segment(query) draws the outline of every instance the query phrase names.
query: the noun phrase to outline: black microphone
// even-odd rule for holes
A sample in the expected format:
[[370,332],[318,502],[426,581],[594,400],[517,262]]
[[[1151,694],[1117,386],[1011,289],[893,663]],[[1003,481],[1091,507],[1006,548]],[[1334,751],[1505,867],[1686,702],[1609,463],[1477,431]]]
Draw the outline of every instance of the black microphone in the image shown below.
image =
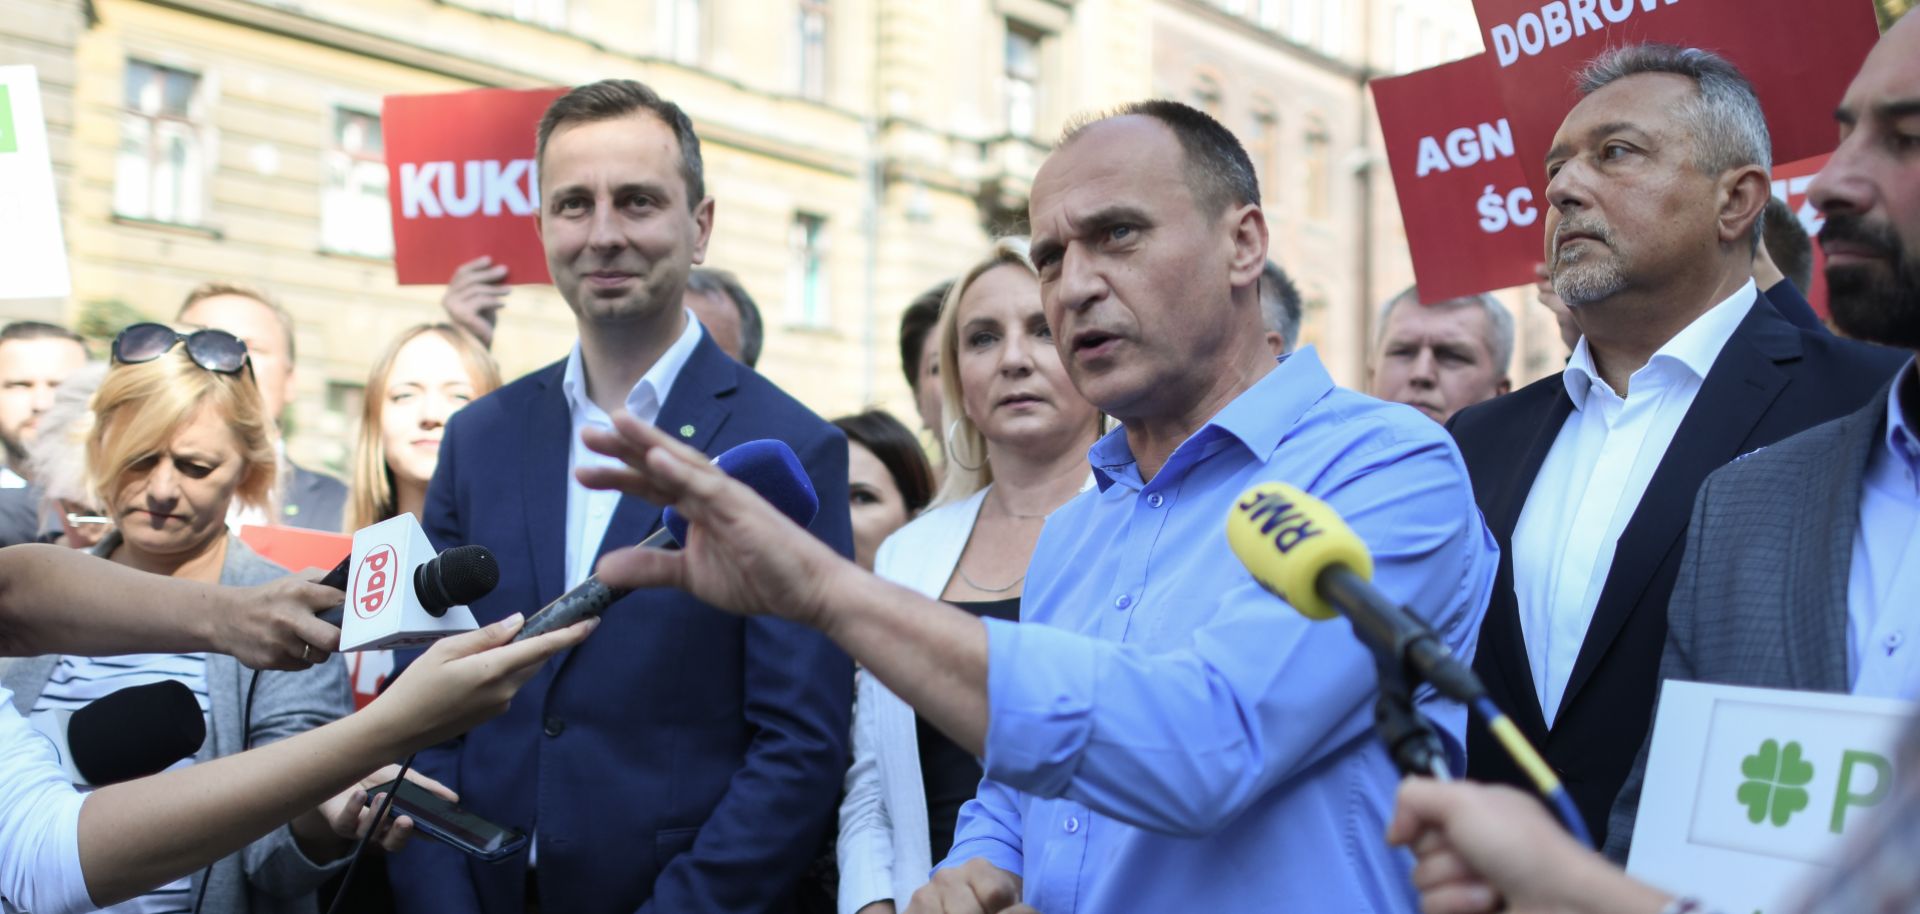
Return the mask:
[[[811,523],[819,508],[818,496],[797,457],[788,444],[774,439],[757,439],[731,448],[714,459],[715,466],[748,486],[796,523],[804,527]],[[601,614],[612,603],[631,593],[630,589],[608,587],[595,574],[530,617],[513,641],[525,640]],[[634,548],[676,548],[686,540],[687,520],[670,505],[662,513],[662,526]]]
[[[417,567],[414,572],[414,591],[423,608],[436,617],[442,616],[453,606],[466,605],[490,593],[498,584],[500,574],[497,559],[482,545],[464,545],[449,549]],[[350,555],[317,583],[343,590],[346,586],[347,570],[351,560]],[[337,627],[343,625],[344,602],[320,614],[319,618]]]
[[35,716],[33,725],[53,742],[64,769],[76,785],[104,786],[155,774],[196,753],[206,738],[205,716],[189,687],[171,679],[120,689],[75,710]]

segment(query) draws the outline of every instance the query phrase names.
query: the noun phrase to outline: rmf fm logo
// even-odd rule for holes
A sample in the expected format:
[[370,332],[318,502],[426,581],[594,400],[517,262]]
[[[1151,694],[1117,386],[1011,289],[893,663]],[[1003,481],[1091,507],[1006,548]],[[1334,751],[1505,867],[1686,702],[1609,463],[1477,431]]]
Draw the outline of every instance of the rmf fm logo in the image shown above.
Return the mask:
[[[1757,751],[1741,760],[1741,773],[1745,779],[1737,789],[1736,800],[1747,808],[1747,819],[1754,824],[1769,822],[1776,827],[1784,827],[1795,814],[1807,808],[1812,800],[1807,788],[1816,773],[1813,763],[1804,758],[1801,743],[1789,740],[1783,747],[1775,739],[1766,739]],[[1844,750],[1840,756],[1838,778],[1829,818],[1829,830],[1835,834],[1843,833],[1849,810],[1875,806],[1885,798],[1893,778],[1892,766],[1885,756],[1861,750]],[[1855,792],[1856,773],[1863,767],[1872,769],[1875,778],[1872,788],[1863,793]]]
[[1249,500],[1240,502],[1237,506],[1246,515],[1249,522],[1259,524],[1260,535],[1272,538],[1275,547],[1284,554],[1306,540],[1319,535],[1323,531],[1313,526],[1312,520],[1291,501],[1277,493],[1260,491]]

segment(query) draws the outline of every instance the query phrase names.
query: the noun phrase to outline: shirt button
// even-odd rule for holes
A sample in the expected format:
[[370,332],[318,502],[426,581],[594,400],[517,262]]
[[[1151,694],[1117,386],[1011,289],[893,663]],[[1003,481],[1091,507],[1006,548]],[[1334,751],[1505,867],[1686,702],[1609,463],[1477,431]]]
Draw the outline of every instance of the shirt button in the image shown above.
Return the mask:
[[1080,822],[1077,817],[1069,816],[1064,823],[1064,830],[1069,834],[1076,834],[1080,829]]
[[1901,647],[1904,642],[1904,636],[1902,632],[1898,631],[1893,631],[1886,635],[1883,640],[1886,650],[1890,653]]
[[1118,609],[1126,609],[1132,604],[1130,595],[1123,594],[1116,598],[1114,605]]
[[1160,508],[1164,503],[1164,497],[1159,493],[1155,493],[1150,495],[1147,499],[1149,506],[1156,509]]
[[554,716],[547,716],[544,721],[543,732],[550,737],[558,737],[564,730],[566,725],[564,721]]

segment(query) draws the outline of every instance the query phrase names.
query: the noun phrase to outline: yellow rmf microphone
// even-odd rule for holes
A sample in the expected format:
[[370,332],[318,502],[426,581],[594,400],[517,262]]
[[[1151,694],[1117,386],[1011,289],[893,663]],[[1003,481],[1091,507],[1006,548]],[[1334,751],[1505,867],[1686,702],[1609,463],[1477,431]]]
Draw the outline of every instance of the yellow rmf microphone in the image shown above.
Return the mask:
[[1295,487],[1281,482],[1267,482],[1248,489],[1237,500],[1227,519],[1227,536],[1231,548],[1258,583],[1315,621],[1330,619],[1341,613],[1322,596],[1318,581],[1322,571],[1342,565],[1363,580],[1371,580],[1373,561],[1366,546],[1327,504]]

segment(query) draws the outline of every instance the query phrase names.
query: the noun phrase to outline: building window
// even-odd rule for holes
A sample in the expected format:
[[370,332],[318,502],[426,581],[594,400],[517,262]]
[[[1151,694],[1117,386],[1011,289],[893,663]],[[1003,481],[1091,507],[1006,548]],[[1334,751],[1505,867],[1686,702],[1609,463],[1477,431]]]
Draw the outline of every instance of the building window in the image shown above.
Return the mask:
[[698,63],[701,57],[703,34],[702,3],[698,0],[656,0],[656,22],[661,54],[669,59],[683,63]]
[[798,91],[804,97],[817,100],[826,96],[828,59],[827,52],[828,0],[799,0],[797,24],[798,54]]
[[1346,45],[1346,11],[1343,4],[1346,0],[1325,0],[1321,15],[1321,34],[1317,43],[1322,51],[1331,56],[1338,56],[1343,53]]
[[1217,119],[1221,118],[1222,104],[1222,92],[1218,82],[1211,75],[1201,74],[1196,77],[1191,96],[1191,105]]
[[1256,5],[1255,16],[1259,25],[1266,29],[1278,31],[1285,25],[1285,5],[1282,0],[1255,0]]
[[789,319],[794,324],[807,327],[826,327],[830,325],[829,286],[826,261],[826,222],[823,216],[797,212],[790,229],[789,238],[790,261],[788,305]]
[[1319,37],[1319,13],[1318,0],[1292,0],[1289,6],[1286,30],[1287,36],[1298,44],[1313,45]]
[[194,226],[202,221],[205,193],[206,170],[203,132],[200,125],[199,75],[185,71],[132,60],[126,66],[120,145],[116,161],[114,209],[118,215]]
[[557,30],[564,28],[567,14],[567,0],[513,0],[512,14],[515,19]]
[[1305,210],[1308,218],[1318,221],[1326,220],[1330,215],[1331,177],[1331,138],[1324,124],[1317,119],[1309,124],[1305,140]]
[[1279,126],[1278,115],[1269,103],[1257,102],[1252,118],[1251,132],[1248,144],[1248,151],[1265,196],[1275,199],[1278,186],[1276,182]]
[[1041,97],[1041,73],[1042,33],[1009,19],[1005,29],[1004,106],[1008,134],[1024,138],[1032,137],[1037,130]]
[[388,172],[385,164],[380,116],[346,108],[334,108],[331,141],[324,160],[325,178],[321,211],[321,245],[324,250],[374,257],[391,257],[393,250],[388,195]]

